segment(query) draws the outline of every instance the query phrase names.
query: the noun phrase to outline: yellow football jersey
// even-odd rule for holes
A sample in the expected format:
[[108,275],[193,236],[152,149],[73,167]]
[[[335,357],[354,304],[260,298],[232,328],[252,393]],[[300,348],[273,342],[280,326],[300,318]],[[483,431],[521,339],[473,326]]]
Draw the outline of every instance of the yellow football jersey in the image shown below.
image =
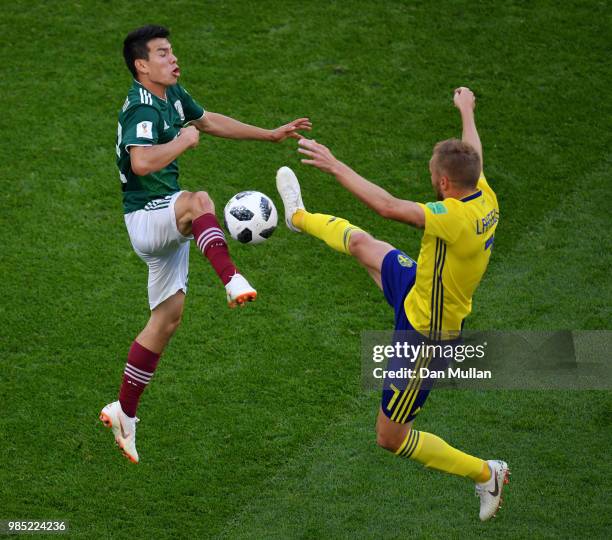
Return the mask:
[[481,173],[476,192],[461,199],[448,198],[439,202],[421,204],[426,216],[424,232],[417,264],[416,282],[403,303],[407,318],[416,330],[435,339],[444,339],[447,331],[451,335],[461,330],[463,320],[471,311],[472,297],[483,276],[489,261],[499,216],[499,209],[496,195]]

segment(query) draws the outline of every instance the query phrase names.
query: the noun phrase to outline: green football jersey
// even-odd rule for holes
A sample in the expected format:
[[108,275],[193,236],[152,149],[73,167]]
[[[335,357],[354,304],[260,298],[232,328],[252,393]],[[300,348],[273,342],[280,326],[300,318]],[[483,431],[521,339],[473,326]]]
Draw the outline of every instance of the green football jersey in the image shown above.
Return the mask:
[[204,109],[178,84],[167,88],[165,100],[154,95],[138,82],[134,80],[119,116],[116,150],[120,179],[122,184],[124,213],[129,213],[144,208],[151,201],[174,193],[180,190],[178,180],[179,173],[177,159],[162,169],[145,176],[139,176],[132,172],[129,151],[130,146],[149,146],[168,143],[174,139],[185,124],[203,117]]

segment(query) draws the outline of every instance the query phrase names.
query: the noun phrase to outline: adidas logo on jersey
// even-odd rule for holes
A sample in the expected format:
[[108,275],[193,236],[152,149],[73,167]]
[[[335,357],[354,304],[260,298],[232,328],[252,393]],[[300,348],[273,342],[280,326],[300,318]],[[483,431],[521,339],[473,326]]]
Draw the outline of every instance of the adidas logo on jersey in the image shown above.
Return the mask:
[[153,101],[152,99],[152,95],[146,90],[142,88],[139,88],[140,96],[141,103],[144,104],[152,105]]

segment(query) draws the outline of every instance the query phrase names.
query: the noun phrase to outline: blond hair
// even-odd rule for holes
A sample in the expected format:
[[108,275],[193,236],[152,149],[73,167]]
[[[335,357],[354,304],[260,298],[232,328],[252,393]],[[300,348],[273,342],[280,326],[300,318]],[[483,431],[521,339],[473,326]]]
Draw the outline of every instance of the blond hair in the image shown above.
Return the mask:
[[471,145],[458,139],[449,139],[437,143],[434,148],[433,153],[432,164],[440,175],[446,176],[452,183],[463,188],[476,188],[481,171],[481,163],[479,155],[475,148]]

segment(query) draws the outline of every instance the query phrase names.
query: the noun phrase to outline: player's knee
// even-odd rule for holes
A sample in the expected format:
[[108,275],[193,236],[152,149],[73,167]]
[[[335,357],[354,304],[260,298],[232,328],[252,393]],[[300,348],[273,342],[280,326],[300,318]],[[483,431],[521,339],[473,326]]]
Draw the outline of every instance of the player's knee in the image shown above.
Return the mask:
[[349,245],[349,250],[353,256],[357,256],[367,250],[368,250],[370,242],[374,239],[371,235],[362,231],[357,231],[352,233],[350,238]]
[[182,314],[179,313],[179,314],[169,321],[167,325],[168,331],[172,334],[174,334],[180,325],[182,320]]
[[214,204],[211,198],[207,192],[199,191],[192,194],[192,209],[195,215],[198,216],[207,213],[214,213],[215,209]]
[[158,334],[163,335],[166,339],[170,339],[174,334],[180,325],[182,318],[182,309],[175,310],[164,313],[163,317],[159,317],[156,322],[155,329]]
[[178,314],[165,320],[162,324],[160,330],[168,339],[172,337],[180,325],[181,324],[182,316],[181,314]]

